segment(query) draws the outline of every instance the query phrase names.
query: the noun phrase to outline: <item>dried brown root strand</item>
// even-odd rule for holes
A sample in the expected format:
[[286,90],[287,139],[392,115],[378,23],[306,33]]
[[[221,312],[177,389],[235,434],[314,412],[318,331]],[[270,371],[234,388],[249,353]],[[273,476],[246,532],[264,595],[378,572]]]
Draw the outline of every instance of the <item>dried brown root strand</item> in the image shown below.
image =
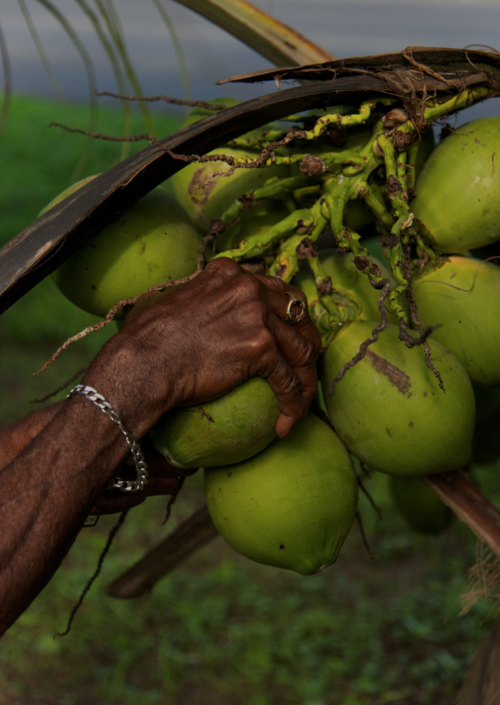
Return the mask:
[[86,365],[78,370],[78,371],[56,389],[42,398],[32,400],[28,403],[34,404],[43,403],[63,390],[71,384],[83,374],[87,371],[90,365]]
[[[430,333],[439,326],[431,327],[425,330],[418,316],[417,306],[412,287],[411,266],[408,244],[402,240],[402,248],[404,260],[403,265],[404,271],[404,275],[408,283],[406,291],[407,300],[410,304],[411,318],[413,322],[417,327],[420,337],[419,336],[420,343],[415,342],[409,345],[405,336],[404,341],[408,347],[412,347],[417,344],[423,344],[424,350],[424,358],[427,366],[437,378],[439,385],[443,392],[446,392],[440,372],[434,366],[432,362],[430,345],[427,338]],[[401,324],[405,322],[400,318],[400,340],[401,338]]]
[[388,326],[388,313],[385,304],[386,299],[390,292],[391,284],[389,280],[385,278],[383,288],[379,297],[378,306],[381,317],[381,321],[372,331],[372,335],[361,344],[359,349],[355,356],[340,369],[337,375],[331,383],[328,392],[329,397],[333,395],[337,384],[342,380],[347,371],[353,367],[365,357],[368,347],[377,341],[381,332]]
[[399,339],[405,343],[408,348],[412,348],[419,345],[423,345],[424,349],[424,357],[427,367],[437,378],[439,385],[443,392],[446,392],[440,372],[435,367],[431,358],[431,352],[429,343],[427,339],[434,330],[442,326],[439,325],[431,326],[422,330],[421,334],[415,338],[408,333],[406,329],[406,323],[403,319],[399,319]]
[[210,243],[215,242],[217,235],[216,233],[210,233],[204,237],[201,242],[198,250],[197,263],[197,271],[201,271],[205,266],[205,254],[207,247]]
[[369,492],[365,487],[360,477],[357,475],[356,477],[358,485],[363,493],[367,498],[372,507],[381,521],[383,517],[380,509]]
[[172,508],[184,484],[186,478],[186,476],[178,477],[178,484],[177,489],[173,492],[168,501],[166,508],[165,516],[162,525],[163,527],[167,523],[170,518],[171,514]]
[[370,479],[370,474],[367,469],[364,463],[360,461],[360,466],[362,471],[367,478],[368,479]]
[[480,599],[495,601],[497,607],[500,606],[500,561],[496,555],[486,546],[479,540],[476,547],[476,564],[467,571],[467,581],[458,598],[462,604],[462,609],[459,616],[466,615]]
[[428,66],[418,62],[413,56],[411,49],[407,49],[402,52],[402,56],[410,63],[416,68],[428,75],[449,86],[454,89],[456,89],[456,86],[445,78],[445,77],[439,74],[434,71]]
[[105,545],[99,557],[97,565],[93,575],[91,577],[87,582],[77,602],[71,611],[66,628],[63,632],[54,634],[54,637],[65,637],[71,630],[72,624],[77,613],[92,585],[100,574],[104,560],[111,547],[113,541],[118,531],[125,520],[129,510],[126,510],[121,513],[117,521],[110,531]]
[[163,95],[149,97],[139,96],[125,96],[105,91],[99,92],[94,88],[94,94],[99,97],[104,96],[120,99],[120,100],[133,101],[152,102],[163,101],[170,104],[191,107],[198,107],[214,111],[226,110],[227,106],[219,104],[214,104],[203,101],[189,100],[179,99],[173,98]]
[[211,180],[217,176],[226,177],[232,176],[237,169],[252,169],[261,167],[265,160],[258,161],[259,158],[248,163],[236,163],[236,157],[220,154],[210,154],[202,156],[194,154],[188,155],[177,154],[172,151],[167,149],[159,142],[152,137],[150,144],[157,146],[174,159],[182,161],[186,163],[202,163],[218,161],[224,162],[230,166],[228,170],[223,172],[221,171],[211,172],[205,179],[203,188],[209,185]]
[[234,174],[235,170],[241,168],[246,168],[248,169],[261,167],[269,157],[274,161],[274,151],[280,147],[285,146],[296,138],[307,139],[307,135],[306,131],[300,130],[289,131],[282,140],[272,142],[261,150],[260,154],[250,163],[235,163],[234,157],[221,154],[209,155],[182,155],[176,154],[165,148],[159,143],[155,141],[153,142],[158,145],[173,158],[189,163],[196,162],[202,163],[210,161],[222,161],[228,164],[231,168],[225,172],[213,172],[205,179],[205,186],[209,183],[210,179],[216,176],[228,177]]
[[364,529],[360,513],[357,510],[355,517],[358,523],[363,543],[367,553],[370,559],[374,560],[374,555],[371,550],[369,545],[367,539]]
[[121,300],[114,305],[106,315],[103,321],[88,327],[82,331],[68,339],[37,372],[33,373],[34,377],[44,372],[50,365],[54,363],[58,356],[62,352],[72,343],[86,336],[103,328],[111,322],[116,314],[123,308],[130,305],[134,305],[139,299],[143,295],[150,292],[160,292],[169,287],[187,283],[196,277],[201,272],[197,269],[193,274],[174,281],[161,283],[151,287],[144,293],[134,297]]
[[115,142],[135,142],[143,140],[155,141],[155,138],[148,134],[143,134],[131,136],[125,136],[119,137],[110,135],[106,135],[76,128],[70,128],[62,124],[54,122],[50,122],[49,127],[55,126],[71,133],[77,133],[95,139],[100,139]]

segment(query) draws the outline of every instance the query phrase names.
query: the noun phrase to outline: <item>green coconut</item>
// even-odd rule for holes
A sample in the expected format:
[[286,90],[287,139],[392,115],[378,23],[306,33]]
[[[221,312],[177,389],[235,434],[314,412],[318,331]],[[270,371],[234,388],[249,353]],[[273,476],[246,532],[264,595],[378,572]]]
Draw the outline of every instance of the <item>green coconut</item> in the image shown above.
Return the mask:
[[[470,458],[475,416],[474,394],[471,383],[464,368],[450,352],[434,339],[430,344],[433,365],[440,371],[446,392],[440,390],[436,376],[427,368],[422,345],[410,349],[398,340],[399,329],[390,324],[381,334],[379,340],[368,348],[365,358],[348,370],[342,380],[337,384],[333,395],[325,394],[325,400],[330,418],[336,431],[351,452],[368,466],[385,473],[413,477],[457,469],[467,464]],[[344,327],[331,343],[324,358],[322,377],[324,391],[328,390],[331,382],[343,366],[354,357],[362,343],[370,336],[375,324],[371,322],[353,322]]]
[[[191,163],[171,177],[171,182],[176,198],[188,214],[194,224],[202,231],[208,230],[212,219],[217,218],[238,198],[244,194],[263,186],[266,181],[274,177],[285,178],[289,176],[289,167],[284,165],[253,169],[237,169],[230,177],[218,176],[213,178],[205,185],[206,179],[214,172],[227,172],[230,168],[229,164],[219,161],[202,163]],[[247,150],[237,147],[224,146],[208,154],[223,154],[240,158],[257,157],[259,153],[257,149]],[[215,113],[202,108],[195,108],[190,114],[183,127]],[[219,98],[211,102],[215,104],[222,104],[228,107],[238,104],[240,101],[228,98]],[[255,207],[239,215],[242,221],[253,215]],[[260,134],[266,127],[247,133],[248,136]],[[288,211],[282,216],[276,218],[275,223],[287,215]]]
[[208,510],[219,532],[232,547],[251,560],[308,575],[313,574],[334,562],[355,518],[357,503],[357,483],[350,456],[342,442],[326,423],[310,413],[296,425],[285,439],[277,439],[261,453],[237,465],[205,470],[205,491]]
[[452,256],[447,259],[440,259],[414,277],[413,286],[419,317],[424,326],[441,326],[433,331],[432,336],[452,352],[463,365],[472,381],[477,385],[500,386],[500,268],[488,262],[459,256]]
[[390,493],[396,508],[407,524],[415,531],[426,534],[439,534],[449,525],[453,517],[453,513],[432,490],[422,478],[414,478],[390,476],[389,481]]
[[255,377],[215,400],[196,406],[175,408],[163,416],[150,431],[151,437],[156,448],[174,467],[185,468],[221,466],[240,462],[262,451],[275,437],[275,428],[280,412],[275,394],[265,379]]
[[500,239],[500,196],[496,166],[500,149],[500,117],[486,117],[468,123],[458,128],[444,139],[430,155],[416,183],[417,196],[411,203],[411,208],[418,222],[421,232],[432,246],[445,253],[455,253],[487,245]]
[[[73,303],[84,310],[98,316],[104,316],[118,301],[141,294],[153,285],[187,276],[196,269],[200,237],[180,205],[159,186],[137,202],[120,215],[108,226],[52,273],[52,278],[59,290]],[[91,175],[68,188],[47,205],[41,213],[45,212],[96,177]]]

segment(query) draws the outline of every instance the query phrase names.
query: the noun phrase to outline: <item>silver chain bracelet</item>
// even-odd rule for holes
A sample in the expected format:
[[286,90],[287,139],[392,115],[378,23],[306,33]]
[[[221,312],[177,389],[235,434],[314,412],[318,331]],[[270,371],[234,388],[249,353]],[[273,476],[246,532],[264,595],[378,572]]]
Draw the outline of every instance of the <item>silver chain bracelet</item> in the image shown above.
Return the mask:
[[117,424],[124,436],[129,447],[135,464],[137,476],[134,481],[119,479],[121,478],[114,478],[111,487],[119,490],[123,492],[135,492],[143,490],[147,482],[148,476],[147,465],[139,445],[130,435],[124,427],[121,419],[104,397],[93,388],[87,385],[78,384],[69,391],[67,398],[76,394],[84,396],[97,406],[107,417]]

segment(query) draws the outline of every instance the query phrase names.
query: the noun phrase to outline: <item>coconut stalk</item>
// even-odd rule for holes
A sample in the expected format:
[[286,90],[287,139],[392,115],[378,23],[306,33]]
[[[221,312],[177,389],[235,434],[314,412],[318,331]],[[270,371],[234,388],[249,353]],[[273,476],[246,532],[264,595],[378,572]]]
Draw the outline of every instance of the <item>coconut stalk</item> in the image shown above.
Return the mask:
[[193,554],[219,536],[219,532],[214,525],[206,506],[202,506],[187,519],[178,526],[170,535],[147,552],[141,559],[108,585],[106,592],[109,596],[121,599],[135,599],[150,591],[155,584],[184,562]]
[[468,525],[477,538],[487,545],[496,556],[500,559],[500,512],[491,502],[468,478],[462,471],[454,471],[427,476],[424,478],[427,483],[446,505],[452,509],[459,519]]

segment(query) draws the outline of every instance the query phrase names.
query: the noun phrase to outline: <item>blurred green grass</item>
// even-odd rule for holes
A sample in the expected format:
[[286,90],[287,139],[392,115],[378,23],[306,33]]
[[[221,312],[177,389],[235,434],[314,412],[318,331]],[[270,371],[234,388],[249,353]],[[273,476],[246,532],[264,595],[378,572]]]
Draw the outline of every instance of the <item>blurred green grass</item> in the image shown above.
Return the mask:
[[[189,479],[177,502],[171,527],[161,528],[165,499],[154,498],[132,512],[104,566],[104,573],[87,598],[68,637],[54,640],[51,635],[64,628],[70,611],[93,568],[114,518],[103,518],[96,528],[83,530],[57,575],[0,643],[0,705],[166,704],[171,705],[362,705],[451,705],[475,650],[492,623],[491,604],[481,600],[466,617],[457,617],[467,569],[474,564],[476,541],[467,528],[456,522],[438,538],[412,535],[391,506],[384,475],[376,475],[366,482],[384,513],[381,522],[362,495],[360,509],[374,559],[368,557],[355,524],[336,565],[315,576],[305,577],[254,564],[239,556],[219,538],[156,587],[152,594],[137,601],[116,601],[104,596],[103,587],[203,502],[201,475]],[[89,158],[80,177],[107,169],[120,158],[120,146],[105,142],[86,143],[84,138],[46,127],[51,120],[82,128],[87,127],[87,106],[66,106],[16,95],[7,129],[0,139],[0,160],[7,178],[0,193],[0,241],[5,242],[35,218],[39,210],[67,185],[84,150]],[[28,400],[45,394],[91,359],[111,331],[95,334],[70,347],[40,379],[31,376],[63,340],[96,320],[74,308],[60,296],[50,280],[44,281],[0,318],[1,356],[0,381],[1,387],[0,424],[21,416],[33,409]],[[101,108],[98,131],[110,134],[121,134],[120,112]],[[486,491],[498,499],[497,467],[489,467],[475,473]],[[180,119],[166,115],[156,117],[160,136],[179,127]],[[144,131],[137,117],[137,132]]]
[[[0,192],[0,247],[34,220],[45,205],[73,182],[85,176],[102,172],[120,161],[122,146],[117,143],[93,140],[48,125],[52,122],[59,122],[73,128],[88,129],[89,110],[87,105],[66,104],[14,95],[6,127],[0,138],[0,160],[3,176]],[[49,277],[38,285],[0,317],[0,339],[2,343],[2,363],[0,367],[0,384],[3,391],[0,406],[0,426],[33,410],[28,400],[42,397],[57,387],[91,359],[115,330],[114,324],[74,344],[42,377],[33,378],[31,373],[37,370],[62,342],[85,327],[99,321],[96,317],[82,312],[60,295]],[[123,135],[123,118],[120,109],[101,108],[93,131],[108,135]],[[169,113],[155,112],[157,136],[169,134],[180,127],[183,118]],[[140,134],[145,130],[136,109],[132,114],[132,134]],[[129,144],[131,154],[147,146],[147,142]],[[76,165],[82,167],[75,173]]]

